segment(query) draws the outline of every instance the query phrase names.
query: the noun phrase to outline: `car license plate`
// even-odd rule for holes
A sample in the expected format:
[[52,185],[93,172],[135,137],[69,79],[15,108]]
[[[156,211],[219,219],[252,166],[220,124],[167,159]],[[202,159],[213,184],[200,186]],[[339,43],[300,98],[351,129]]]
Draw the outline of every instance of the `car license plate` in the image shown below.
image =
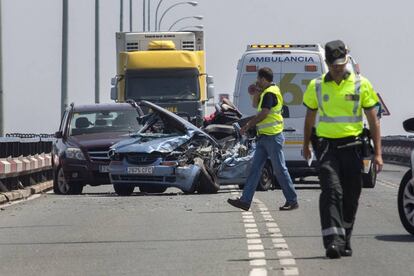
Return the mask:
[[108,173],[109,171],[109,166],[107,165],[100,165],[99,168],[99,172],[102,173]]
[[153,174],[154,167],[128,167],[127,169],[127,173],[130,174]]

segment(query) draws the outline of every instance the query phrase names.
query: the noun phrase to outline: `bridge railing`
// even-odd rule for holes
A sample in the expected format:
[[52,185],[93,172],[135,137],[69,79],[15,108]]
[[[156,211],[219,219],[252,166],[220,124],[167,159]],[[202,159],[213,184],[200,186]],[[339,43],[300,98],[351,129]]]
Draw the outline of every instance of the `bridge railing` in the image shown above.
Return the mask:
[[384,162],[389,163],[397,164],[398,165],[410,167],[410,159],[412,150],[414,150],[414,136],[400,136],[388,136],[382,137],[382,146],[383,156]]
[[53,179],[52,164],[52,144],[54,139],[52,135],[46,134],[26,134],[12,133],[5,136],[7,137],[0,137],[0,192],[7,192],[13,190],[19,189]]

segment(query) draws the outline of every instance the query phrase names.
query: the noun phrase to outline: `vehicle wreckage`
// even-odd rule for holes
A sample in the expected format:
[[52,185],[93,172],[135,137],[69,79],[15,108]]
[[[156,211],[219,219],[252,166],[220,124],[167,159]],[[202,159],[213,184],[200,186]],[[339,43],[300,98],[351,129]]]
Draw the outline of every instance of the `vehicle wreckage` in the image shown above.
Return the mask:
[[[154,193],[162,193],[169,187],[179,188],[185,193],[215,193],[220,189],[220,185],[235,184],[240,186],[244,184],[250,167],[255,147],[254,138],[243,137],[239,134],[237,124],[232,125],[220,124],[210,124],[200,129],[182,117],[148,101],[142,101],[138,104],[144,111],[145,115],[138,118],[139,123],[142,127],[139,131],[130,134],[128,138],[124,139],[111,147],[109,154],[111,160],[109,168],[110,178],[115,190],[118,195],[125,196],[131,195],[137,186],[141,192]],[[269,189],[274,183],[271,167],[268,163],[263,170],[258,189],[263,190]]]

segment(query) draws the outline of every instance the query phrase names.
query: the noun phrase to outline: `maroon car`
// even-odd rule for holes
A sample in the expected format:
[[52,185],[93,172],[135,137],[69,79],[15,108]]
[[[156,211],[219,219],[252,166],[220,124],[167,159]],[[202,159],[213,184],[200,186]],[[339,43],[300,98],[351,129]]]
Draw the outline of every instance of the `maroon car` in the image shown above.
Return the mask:
[[82,105],[76,106],[73,104],[66,110],[61,121],[60,128],[55,134],[56,140],[53,146],[54,193],[59,194],[81,194],[84,186],[88,184],[92,186],[96,186],[104,184],[110,184],[108,172],[109,159],[108,155],[109,147],[142,128],[137,121],[137,117],[144,115],[137,104],[131,102],[129,103],[118,103],[104,104]]

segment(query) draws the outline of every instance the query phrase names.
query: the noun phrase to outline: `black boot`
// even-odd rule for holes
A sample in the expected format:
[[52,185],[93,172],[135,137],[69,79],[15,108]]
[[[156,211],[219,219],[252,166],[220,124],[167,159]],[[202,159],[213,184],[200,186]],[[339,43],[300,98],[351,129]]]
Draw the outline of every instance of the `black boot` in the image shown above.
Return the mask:
[[341,251],[341,255],[347,257],[353,256],[352,255],[353,252],[351,246],[351,241],[352,229],[345,229],[346,234],[345,239],[345,246],[343,250]]

